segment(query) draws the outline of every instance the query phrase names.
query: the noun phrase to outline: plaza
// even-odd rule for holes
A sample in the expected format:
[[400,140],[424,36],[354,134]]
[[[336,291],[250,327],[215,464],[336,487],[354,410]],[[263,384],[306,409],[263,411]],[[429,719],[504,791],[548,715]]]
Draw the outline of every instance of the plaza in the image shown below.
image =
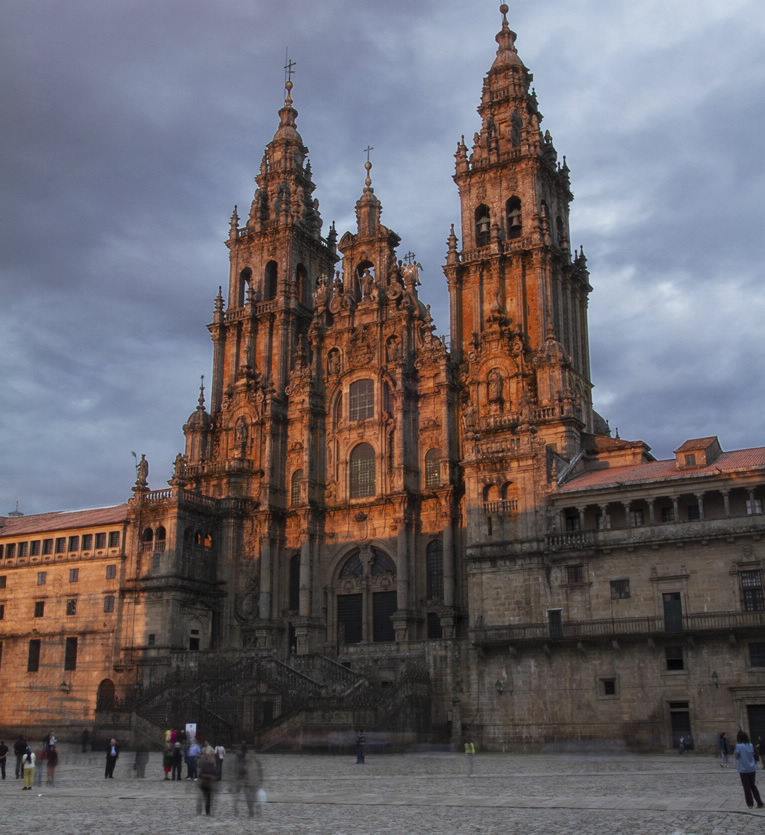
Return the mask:
[[493,833],[617,835],[709,835],[734,831],[741,835],[762,831],[765,813],[747,810],[734,764],[722,770],[717,759],[708,754],[678,754],[636,755],[619,753],[477,754],[475,779],[467,778],[465,756],[442,751],[390,755],[369,753],[365,765],[357,765],[352,755],[262,755],[268,800],[258,817],[249,820],[244,802],[235,816],[232,753],[227,758],[210,817],[197,815],[198,783],[164,781],[160,753],[151,753],[145,779],[134,778],[132,751],[121,754],[113,780],[104,780],[104,756],[100,753],[83,753],[63,747],[55,787],[36,786],[32,792],[21,792],[22,781],[13,779],[13,759],[9,759],[8,779],[0,784],[4,823],[15,828],[54,829],[58,835],[80,835],[84,833],[145,835],[168,831],[200,832],[207,831],[256,832],[266,835],[360,835],[375,833],[449,834]]

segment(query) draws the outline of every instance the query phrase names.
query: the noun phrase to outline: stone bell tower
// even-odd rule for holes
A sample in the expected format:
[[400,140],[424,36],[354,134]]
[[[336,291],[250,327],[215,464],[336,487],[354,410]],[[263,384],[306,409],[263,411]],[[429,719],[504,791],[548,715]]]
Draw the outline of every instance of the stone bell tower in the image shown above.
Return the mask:
[[593,430],[587,319],[589,286],[585,255],[571,254],[569,230],[569,204],[573,198],[565,157],[561,165],[550,134],[540,129],[542,118],[531,82],[533,77],[519,57],[504,3],[496,57],[484,81],[480,106],[481,126],[470,149],[463,138],[457,146],[455,177],[461,200],[461,252],[454,226],[449,238],[446,271],[450,294],[452,353],[462,384],[462,444],[471,539],[494,541],[533,536],[533,517],[551,478],[550,457],[558,454],[569,460],[581,449],[581,433]]

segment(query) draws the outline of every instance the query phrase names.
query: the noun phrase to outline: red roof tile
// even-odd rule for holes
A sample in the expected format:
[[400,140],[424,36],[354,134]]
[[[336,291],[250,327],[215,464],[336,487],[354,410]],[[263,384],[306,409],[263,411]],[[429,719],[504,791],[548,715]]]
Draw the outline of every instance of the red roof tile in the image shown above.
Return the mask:
[[622,485],[622,484],[668,480],[685,480],[753,469],[765,469],[765,447],[761,447],[721,453],[712,464],[707,466],[678,469],[675,458],[625,467],[609,467],[585,472],[573,477],[560,487],[559,492],[563,493]]
[[116,506],[75,511],[62,511],[15,517],[0,517],[0,537],[10,537],[68,529],[105,525],[118,524],[126,521],[128,517],[128,504],[122,504]]

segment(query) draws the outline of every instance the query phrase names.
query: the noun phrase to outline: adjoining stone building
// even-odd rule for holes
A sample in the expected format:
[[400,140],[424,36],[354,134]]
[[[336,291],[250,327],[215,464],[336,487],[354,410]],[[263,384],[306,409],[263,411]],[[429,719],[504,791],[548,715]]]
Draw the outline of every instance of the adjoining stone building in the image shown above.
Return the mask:
[[[457,145],[455,179],[461,199],[461,224],[449,234],[445,271],[449,293],[451,345],[444,344],[418,295],[419,265],[397,254],[398,235],[383,224],[369,164],[353,233],[321,235],[322,223],[289,81],[277,131],[265,150],[248,216],[230,218],[228,292],[219,290],[210,327],[213,344],[213,380],[184,427],[186,446],[167,489],[151,490],[143,461],[128,505],[104,511],[5,519],[1,532],[6,618],[0,622],[3,676],[15,679],[13,697],[0,705],[0,726],[130,722],[135,734],[191,720],[225,740],[247,735],[265,744],[326,744],[359,724],[399,742],[457,739],[467,732],[486,749],[585,741],[616,742],[638,748],[667,748],[685,733],[711,745],[721,729],[742,725],[765,734],[765,602],[761,585],[765,448],[724,453],[715,437],[685,442],[671,461],[654,461],[646,444],[615,439],[592,406],[587,319],[589,280],[586,258],[569,247],[570,178],[547,132],[503,7],[496,57],[483,83],[480,132]],[[23,597],[46,556],[59,582],[50,604],[65,612],[67,566],[81,560],[90,603],[40,635]],[[116,552],[93,556],[85,548],[42,554],[46,525],[61,523],[53,539],[101,534],[96,518],[120,536]],[[92,560],[118,556],[118,604],[113,612],[95,612],[113,589]],[[31,669],[32,641],[39,641],[40,668]],[[21,541],[40,552],[21,562]],[[66,659],[76,639],[76,669]]]

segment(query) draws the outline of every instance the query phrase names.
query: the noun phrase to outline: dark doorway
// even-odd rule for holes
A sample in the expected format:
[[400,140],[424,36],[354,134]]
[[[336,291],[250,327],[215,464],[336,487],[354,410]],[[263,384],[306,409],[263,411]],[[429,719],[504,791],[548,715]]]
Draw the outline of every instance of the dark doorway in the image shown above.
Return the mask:
[[663,593],[663,599],[664,613],[665,631],[670,632],[683,632],[682,604],[680,591],[671,593]]
[[350,595],[338,595],[337,600],[337,613],[338,629],[342,642],[347,644],[358,643],[362,641],[362,594],[352,594]]
[[397,591],[388,591],[386,592],[378,592],[373,594],[373,640],[376,642],[391,642],[395,640],[395,632],[393,623],[391,617],[395,612],[397,608]]
[[554,638],[563,638],[562,615],[562,610],[558,609],[548,610],[549,637]]
[[670,713],[672,740],[672,748],[679,748],[681,737],[691,737],[691,729],[690,716],[687,702],[672,702],[670,705]]
[[747,712],[750,738],[752,742],[757,743],[758,737],[765,741],[765,704],[747,705]]

